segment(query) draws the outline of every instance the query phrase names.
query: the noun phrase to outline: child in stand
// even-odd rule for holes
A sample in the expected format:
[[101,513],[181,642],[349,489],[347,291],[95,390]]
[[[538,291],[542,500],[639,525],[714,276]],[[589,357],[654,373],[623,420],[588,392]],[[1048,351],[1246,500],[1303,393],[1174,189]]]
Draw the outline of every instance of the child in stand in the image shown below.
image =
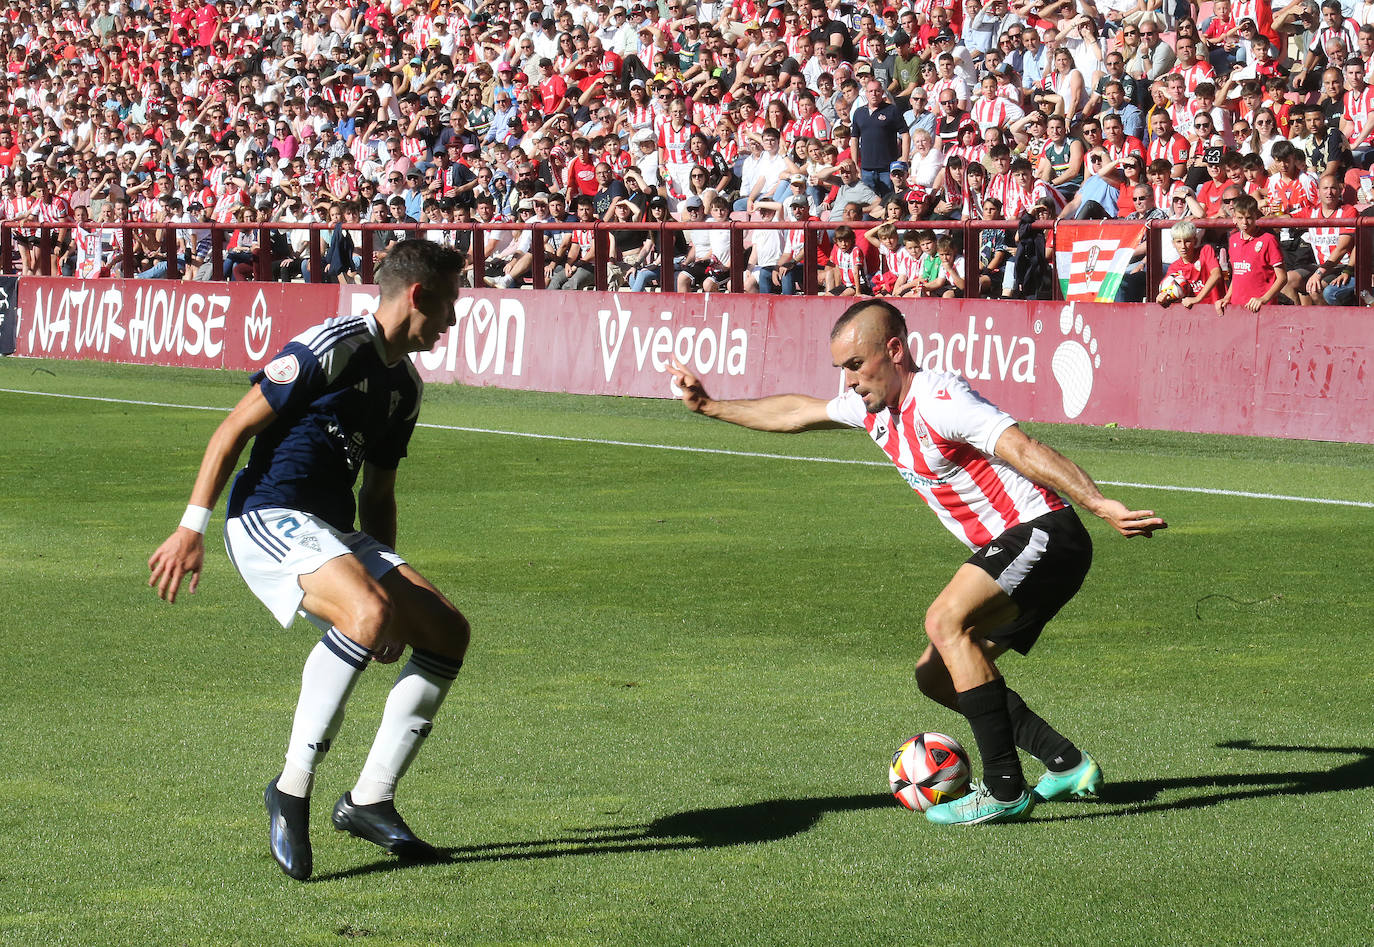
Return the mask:
[[831,265],[827,273],[827,292],[832,295],[841,296],[854,296],[867,293],[866,270],[863,251],[857,247],[857,241],[853,229],[845,224],[835,229]]
[[928,295],[946,298],[960,298],[964,296],[965,286],[965,263],[959,244],[953,237],[943,236],[937,242],[937,258],[939,262],[939,273],[935,279],[927,283]]
[[904,246],[898,255],[897,264],[898,278],[892,290],[893,296],[906,296],[915,294],[919,288],[921,265],[921,253],[919,245],[919,232],[912,230],[902,231],[901,239]]
[[1231,303],[1255,313],[1264,305],[1272,302],[1286,283],[1287,275],[1277,240],[1271,231],[1257,231],[1256,224],[1260,215],[1257,202],[1249,195],[1243,194],[1235,199],[1231,213],[1238,229],[1228,237],[1228,256],[1232,272],[1230,288],[1214,303],[1218,314],[1223,314]]
[[918,244],[920,249],[918,287],[917,296],[929,296],[934,294],[930,292],[930,284],[939,277],[940,269],[940,261],[937,251],[935,234],[931,231],[926,230],[918,232]]
[[[1176,275],[1182,287],[1183,295],[1178,301],[1187,310],[1199,303],[1215,303],[1220,297],[1222,272],[1214,249],[1210,244],[1200,243],[1196,227],[1191,221],[1181,221],[1173,226],[1170,231],[1173,244],[1180,256],[1168,268],[1165,279]],[[1156,300],[1159,305],[1167,307],[1171,302],[1162,288]]]
[[892,223],[885,223],[869,231],[870,241],[877,246],[877,264],[870,283],[874,295],[891,295],[899,277],[898,267],[901,251],[896,228]]

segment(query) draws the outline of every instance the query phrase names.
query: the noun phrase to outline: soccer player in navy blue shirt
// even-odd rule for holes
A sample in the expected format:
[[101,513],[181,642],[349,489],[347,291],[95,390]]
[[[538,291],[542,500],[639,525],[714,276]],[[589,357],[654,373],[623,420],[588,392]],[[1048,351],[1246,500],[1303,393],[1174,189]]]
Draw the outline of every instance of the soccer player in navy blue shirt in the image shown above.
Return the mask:
[[394,807],[395,786],[414,760],[463,661],[469,638],[468,622],[444,595],[396,553],[396,475],[417,419],[423,386],[408,354],[429,350],[453,323],[461,260],[452,250],[425,240],[396,243],[379,272],[380,303],[375,315],[333,318],[299,335],[252,378],[252,388],[213,433],[181,524],[150,558],[150,583],[167,602],[174,602],[183,578],[195,592],[204,561],[204,535],[209,516],[249,440],[254,446],[230,493],[225,530],[226,549],[241,576],[284,628],[300,613],[325,633],[307,659],[283,770],[266,788],[270,850],[287,875],[302,880],[313,871],[307,814],[316,771],[342,723],[348,696],[369,661],[396,662],[408,644],[412,651],[392,689],[374,742],[355,787],[340,798],[333,811],[333,825],[408,860],[434,860],[439,853],[413,833]]

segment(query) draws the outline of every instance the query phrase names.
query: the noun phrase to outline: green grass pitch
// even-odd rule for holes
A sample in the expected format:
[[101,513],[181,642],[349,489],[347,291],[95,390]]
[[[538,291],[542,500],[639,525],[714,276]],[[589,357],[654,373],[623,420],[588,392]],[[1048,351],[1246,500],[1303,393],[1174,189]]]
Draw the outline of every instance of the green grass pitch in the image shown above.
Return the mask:
[[[328,812],[365,757],[394,668],[368,669],[319,781],[313,814],[316,878],[304,885],[285,879],[268,855],[260,791],[279,768],[304,657],[317,637],[303,622],[283,633],[244,588],[223,553],[219,505],[200,592],[167,607],[145,586],[147,556],[177,523],[216,413],[124,401],[229,407],[243,391],[244,375],[4,359],[0,387],[124,400],[72,400],[0,392],[0,568],[3,687],[0,696],[0,944],[1246,944],[1365,944],[1374,939],[1369,863],[1374,853],[1374,713],[1369,684],[1371,508],[1109,486],[1127,504],[1162,511],[1173,526],[1152,541],[1122,541],[1093,519],[1094,574],[1029,657],[1003,661],[1009,682],[1104,764],[1109,783],[1101,800],[1042,805],[1029,823],[949,831],[900,808],[885,791],[888,756],[907,735],[935,728],[971,743],[963,719],[923,701],[912,682],[924,607],[965,554],[889,468],[419,428],[400,474],[401,551],[462,607],[475,628],[470,658],[398,800],[416,830],[452,854],[448,864],[407,868],[329,827]],[[1033,432],[1105,480],[1371,501],[1374,497],[1374,447],[1035,425]],[[859,431],[773,437],[702,420],[673,403],[430,387],[422,423],[871,462],[884,459]]]

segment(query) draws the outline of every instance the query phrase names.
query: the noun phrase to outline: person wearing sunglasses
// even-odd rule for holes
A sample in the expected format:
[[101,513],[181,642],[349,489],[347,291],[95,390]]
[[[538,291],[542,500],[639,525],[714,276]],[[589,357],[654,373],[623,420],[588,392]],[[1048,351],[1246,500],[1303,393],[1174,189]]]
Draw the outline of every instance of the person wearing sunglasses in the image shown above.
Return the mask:
[[[1146,258],[1149,239],[1160,239],[1160,233],[1146,229],[1142,234],[1134,249],[1126,272],[1122,277],[1116,302],[1143,302],[1146,295]],[[1122,219],[1134,221],[1150,221],[1167,219],[1169,215],[1165,210],[1157,206],[1154,188],[1146,182],[1130,188],[1132,210]]]
[[1127,71],[1134,75],[1143,75],[1151,81],[1168,74],[1173,68],[1177,59],[1175,52],[1162,38],[1163,27],[1160,22],[1152,18],[1142,18],[1139,25],[1140,38],[1141,42],[1134,59],[1127,65]]

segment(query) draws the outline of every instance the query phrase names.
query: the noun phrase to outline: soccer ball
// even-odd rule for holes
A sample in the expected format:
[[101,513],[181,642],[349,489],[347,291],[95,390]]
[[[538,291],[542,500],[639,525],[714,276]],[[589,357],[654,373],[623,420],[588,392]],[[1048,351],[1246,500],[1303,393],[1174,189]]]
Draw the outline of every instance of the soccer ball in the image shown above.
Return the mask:
[[1176,302],[1184,297],[1186,287],[1182,279],[1176,274],[1165,275],[1160,285],[1158,296],[1165,304]]
[[956,799],[968,793],[971,769],[967,754],[960,744],[950,736],[934,732],[926,732],[910,738],[894,753],[889,772],[889,783],[895,798],[906,808],[917,811],[924,811],[932,806]]

